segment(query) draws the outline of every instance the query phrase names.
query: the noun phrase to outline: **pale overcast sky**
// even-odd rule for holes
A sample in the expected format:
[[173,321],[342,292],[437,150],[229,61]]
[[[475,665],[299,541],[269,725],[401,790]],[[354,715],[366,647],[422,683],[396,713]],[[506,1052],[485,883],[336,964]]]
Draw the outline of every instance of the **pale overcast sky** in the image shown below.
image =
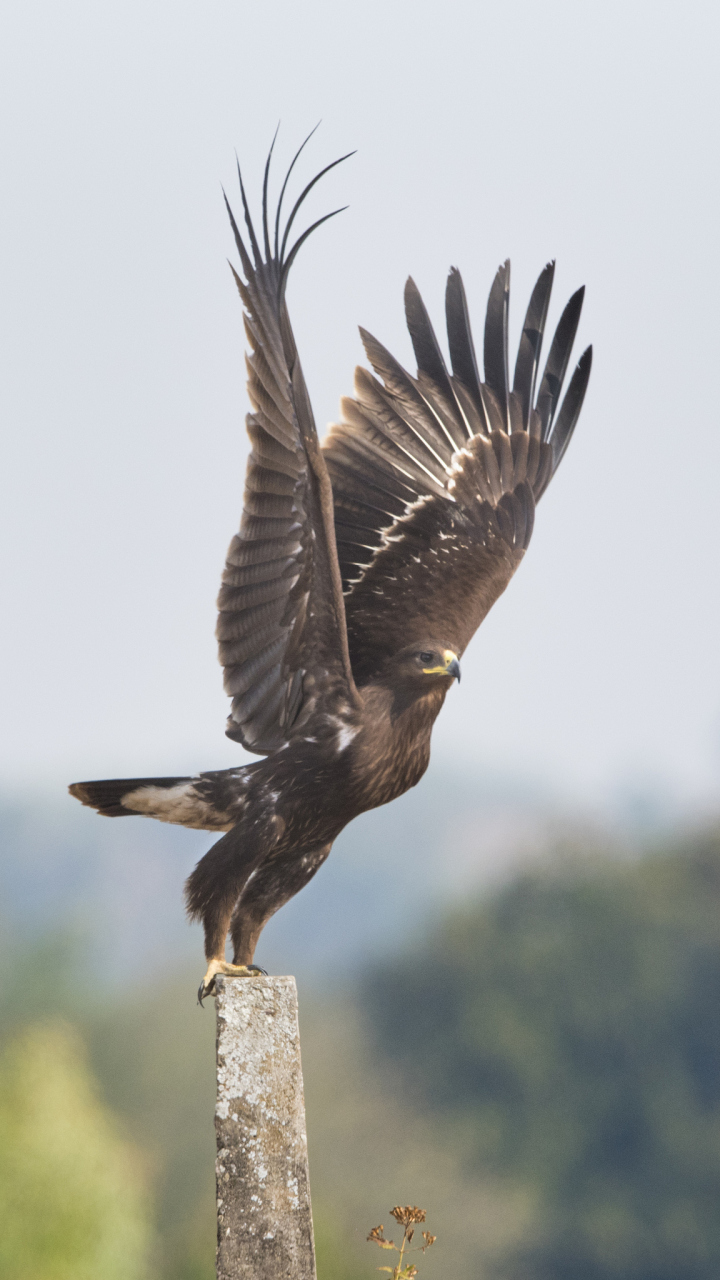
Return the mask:
[[5,789],[58,786],[76,778],[180,772],[231,765],[243,755],[223,734],[227,708],[215,655],[214,602],[226,546],[239,520],[246,449],[241,310],[225,259],[234,254],[219,185],[236,201],[235,148],[257,201],[264,157],[279,119],[278,166],[321,117],[298,181],[348,149],[359,152],[316,189],[307,216],[351,205],[304,248],[290,279],[289,304],[320,430],[334,417],[362,354],[356,325],[364,324],[409,364],[402,305],[403,280],[412,272],[440,329],[446,269],[461,267],[478,336],[493,272],[506,255],[512,258],[511,332],[515,342],[531,285],[548,258],[558,261],[551,321],[577,285],[588,285],[577,353],[592,340],[596,362],[579,430],[542,504],[527,561],[464,657],[462,686],[453,690],[435,732],[435,756],[448,763],[535,779],[568,796],[597,800],[635,784],[708,805],[720,799],[720,661],[717,362],[720,345],[719,93],[720,9],[713,3],[435,2],[413,0],[283,3],[27,0],[5,6],[0,21],[0,83],[3,198],[0,262],[2,465],[2,724],[0,766]]

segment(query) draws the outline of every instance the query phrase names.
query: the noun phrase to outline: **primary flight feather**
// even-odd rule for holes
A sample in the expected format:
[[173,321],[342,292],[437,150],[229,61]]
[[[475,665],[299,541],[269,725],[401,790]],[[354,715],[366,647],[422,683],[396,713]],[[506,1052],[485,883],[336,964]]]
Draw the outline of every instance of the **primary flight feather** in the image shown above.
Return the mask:
[[[233,271],[244,309],[250,412],[246,420],[251,445],[240,530],[230,544],[220,590],[217,632],[226,693],[232,698],[227,735],[264,759],[236,768],[184,778],[128,779],[75,783],[70,793],[108,817],[137,814],[225,834],[198,863],[186,885],[188,912],[204,924],[207,968],[198,996],[211,992],[216,973],[251,975],[258,938],[267,920],[312,878],[344,826],[358,814],[394,799],[419,781],[429,762],[431,731],[468,642],[517,569],[530,541],[536,505],[560,462],[580,413],[590,373],[591,347],[584,352],[559,403],[583,304],[582,288],[569,300],[557,327],[538,389],[536,383],[555,264],[546,265],[531,295],[511,383],[508,358],[509,261],[499,268],[490,292],[484,332],[484,378],[480,375],[460,273],[451,268],[445,290],[449,368],[415,283],[409,278],[405,291],[406,317],[418,368],[413,378],[372,335],[360,330],[372,372],[356,370],[355,397],[342,400],[342,419],[320,444],[284,298],[288,272],[303,241],[325,218],[319,219],[288,249],[291,228],[307,194],[331,164],[305,187],[281,231],[283,197],[301,146],[285,178],[272,231],[268,214],[269,155],[264,177],[261,248],[240,178],[246,238],[228,208],[242,271]],[[235,949],[232,965],[223,959],[228,931]]]

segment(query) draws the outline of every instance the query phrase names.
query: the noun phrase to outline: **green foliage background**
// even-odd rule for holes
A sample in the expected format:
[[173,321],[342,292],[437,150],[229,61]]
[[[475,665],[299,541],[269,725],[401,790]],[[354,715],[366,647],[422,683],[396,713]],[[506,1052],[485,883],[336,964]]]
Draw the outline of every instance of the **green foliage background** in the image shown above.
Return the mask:
[[[301,990],[301,1022],[320,1280],[357,1280],[373,1275],[379,1260],[364,1238],[395,1202],[422,1204],[438,1243],[421,1265],[421,1280],[451,1276],[464,1280],[715,1280],[720,1271],[720,836],[694,835],[636,861],[568,850],[494,894],[418,927],[415,947],[382,962],[360,980],[321,994]],[[2,964],[0,1010],[5,1046],[0,1075],[0,1215],[11,1224],[0,1247],[0,1272],[11,1280],[210,1280],[214,1276],[213,1099],[214,1017],[194,1004],[195,970],[152,980],[131,991],[104,992],[67,935],[24,954],[9,945]],[[47,1230],[35,1239],[30,1229],[38,1204],[45,1206]]]
[[79,1038],[67,1025],[59,1022],[32,1024],[8,1041],[0,1065],[0,1274],[20,1280],[142,1280],[146,1277],[150,1240],[150,1214],[142,1167],[135,1153],[121,1139],[106,1110],[99,1104]]
[[[551,1279],[707,1280],[720,1274],[720,848],[715,835],[626,867],[600,860],[568,862],[543,875],[527,875],[487,904],[454,914],[422,949],[378,970],[363,988],[380,1051],[392,1056],[421,1103],[463,1134],[467,1166],[488,1169],[537,1190],[539,1222],[530,1242],[509,1253],[509,1274]],[[392,1012],[385,996],[390,986],[403,993]]]

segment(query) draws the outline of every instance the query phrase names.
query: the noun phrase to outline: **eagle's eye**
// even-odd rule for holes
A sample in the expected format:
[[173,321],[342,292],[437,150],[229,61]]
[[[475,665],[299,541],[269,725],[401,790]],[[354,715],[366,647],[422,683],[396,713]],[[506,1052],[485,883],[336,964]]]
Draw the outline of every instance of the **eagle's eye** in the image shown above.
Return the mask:
[[422,652],[418,655],[420,659],[423,663],[428,664],[432,662],[434,658],[434,654],[431,652]]

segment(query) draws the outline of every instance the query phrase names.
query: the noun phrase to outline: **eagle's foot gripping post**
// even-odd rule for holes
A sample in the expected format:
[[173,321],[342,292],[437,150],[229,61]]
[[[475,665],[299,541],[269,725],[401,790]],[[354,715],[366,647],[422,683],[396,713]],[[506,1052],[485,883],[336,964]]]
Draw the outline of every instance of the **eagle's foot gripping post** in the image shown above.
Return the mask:
[[227,962],[214,959],[210,963],[198,990],[198,1004],[203,1008],[203,999],[207,996],[215,994],[215,975],[220,974],[230,977],[254,977],[258,975],[267,976],[267,972],[262,968],[254,964],[244,965],[235,965]]

